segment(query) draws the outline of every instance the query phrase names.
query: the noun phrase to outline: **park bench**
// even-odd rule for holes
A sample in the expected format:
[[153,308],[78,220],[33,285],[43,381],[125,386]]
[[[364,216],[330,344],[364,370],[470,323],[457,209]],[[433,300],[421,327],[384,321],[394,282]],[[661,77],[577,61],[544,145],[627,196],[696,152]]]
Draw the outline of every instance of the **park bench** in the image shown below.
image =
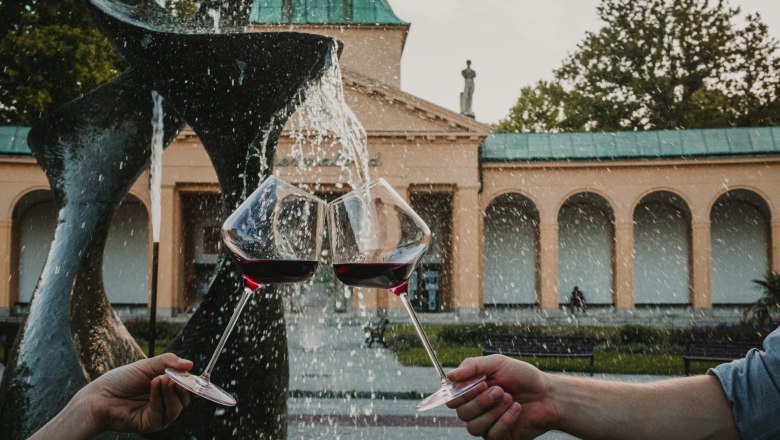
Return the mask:
[[384,335],[386,328],[389,323],[389,319],[383,318],[377,323],[368,325],[363,328],[366,333],[366,338],[364,342],[368,347],[372,347],[373,343],[376,342],[380,343],[384,348],[388,347],[384,340]]
[[546,336],[523,336],[489,335],[484,338],[483,355],[494,354],[501,354],[511,356],[521,356],[555,358],[588,358],[590,362],[590,374],[593,375],[594,353],[595,341],[589,338],[580,337]]
[[0,319],[0,334],[2,334],[2,343],[4,350],[4,355],[2,361],[3,364],[7,365],[9,360],[11,351],[17,334],[20,328],[22,317],[4,317]]
[[745,357],[746,353],[753,348],[762,349],[762,345],[761,341],[749,342],[715,341],[689,341],[686,346],[686,350],[684,356],[684,372],[687,377],[689,374],[690,363],[693,361],[728,362]]

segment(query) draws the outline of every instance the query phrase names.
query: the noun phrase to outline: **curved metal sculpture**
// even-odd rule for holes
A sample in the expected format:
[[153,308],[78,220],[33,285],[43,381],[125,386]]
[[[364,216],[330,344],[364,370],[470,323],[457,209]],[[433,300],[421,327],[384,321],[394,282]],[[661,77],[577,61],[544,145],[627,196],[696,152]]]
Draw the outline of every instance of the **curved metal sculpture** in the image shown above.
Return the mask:
[[[8,439],[25,438],[57,413],[80,387],[109,369],[142,358],[143,353],[126,330],[106,299],[102,278],[102,256],[113,214],[133,183],[148,164],[150,153],[152,98],[150,85],[132,72],[128,72],[40,120],[31,130],[28,141],[34,155],[49,180],[54,200],[59,209],[54,239],[4,376],[0,396],[0,429]],[[169,105],[166,113],[164,143],[170,142],[182,126],[181,120]]]
[[[136,359],[142,355],[113,313],[103,291],[100,275],[102,254],[111,215],[147,162],[151,135],[151,89],[157,90],[171,107],[165,115],[180,114],[200,138],[214,166],[221,188],[225,213],[233,210],[271,170],[261,173],[261,162],[271,164],[278,136],[307,83],[323,74],[337,45],[332,38],[303,33],[241,33],[232,27],[227,33],[209,33],[201,25],[175,22],[153,1],[89,0],[97,24],[113,45],[135,69],[96,90],[35,125],[28,139],[61,205],[60,219],[52,248],[0,389],[0,430],[14,438],[24,438],[52,417],[82,385],[107,369]],[[212,404],[196,399],[160,438],[286,438],[286,407],[288,375],[286,332],[281,299],[271,290],[250,301],[213,374],[240,402],[235,408],[216,411]],[[234,263],[223,253],[206,297],[169,349],[195,362],[196,367],[205,365],[243,289]],[[181,126],[179,117],[167,116],[165,123],[166,146]],[[112,185],[94,181],[112,175]]]

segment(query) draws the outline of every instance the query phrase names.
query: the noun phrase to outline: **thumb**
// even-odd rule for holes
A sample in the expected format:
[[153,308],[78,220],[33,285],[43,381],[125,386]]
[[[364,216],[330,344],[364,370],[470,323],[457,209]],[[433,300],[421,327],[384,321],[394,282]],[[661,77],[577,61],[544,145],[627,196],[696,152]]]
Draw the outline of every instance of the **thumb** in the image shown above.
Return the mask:
[[165,368],[170,368],[178,370],[187,371],[191,369],[193,365],[192,361],[181,358],[172,353],[166,353],[140,361],[138,366],[151,373],[154,376],[160,375],[164,373]]
[[460,366],[448,373],[447,376],[453,382],[463,381],[475,376],[482,375],[490,376],[501,368],[505,357],[498,355],[489,355],[491,356],[468,358],[463,361]]

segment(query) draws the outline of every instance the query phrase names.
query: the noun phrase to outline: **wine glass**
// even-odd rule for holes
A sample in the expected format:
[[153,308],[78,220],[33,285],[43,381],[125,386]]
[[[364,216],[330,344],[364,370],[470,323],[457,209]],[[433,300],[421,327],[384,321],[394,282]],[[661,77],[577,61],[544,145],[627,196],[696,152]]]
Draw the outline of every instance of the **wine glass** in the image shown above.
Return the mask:
[[221,230],[222,241],[242,272],[245,284],[240,300],[204,372],[199,376],[168,368],[165,373],[179,384],[195,394],[222,405],[234,406],[237,399],[210,381],[211,372],[249,297],[263,285],[275,283],[293,283],[303,281],[313,276],[317,267],[322,241],[322,233],[327,203],[272,175],[264,181],[225,221]]
[[440,389],[417,404],[417,411],[426,411],[461,396],[485,380],[484,376],[465,382],[454,383],[448,380],[409,301],[407,291],[409,277],[430,245],[431,234],[429,228],[419,216],[384,179],[380,179],[375,182],[357,189],[331,202],[328,209],[331,244],[334,272],[340,281],[350,286],[386,289],[400,298],[441,381]]

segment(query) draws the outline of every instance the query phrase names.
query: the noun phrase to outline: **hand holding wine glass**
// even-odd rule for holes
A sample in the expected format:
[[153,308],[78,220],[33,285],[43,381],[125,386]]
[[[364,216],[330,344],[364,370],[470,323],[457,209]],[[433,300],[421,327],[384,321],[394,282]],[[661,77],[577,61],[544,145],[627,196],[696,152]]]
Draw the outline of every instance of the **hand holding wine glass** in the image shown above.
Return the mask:
[[243,274],[245,285],[241,297],[209,363],[203,373],[199,376],[172,369],[166,369],[166,374],[175,381],[195,394],[223,405],[233,406],[237,403],[234,397],[211,382],[211,373],[224,346],[250,296],[264,285],[278,283],[293,283],[303,281],[313,276],[317,267],[321,247],[326,203],[319,199],[271,175],[227,218],[222,227],[222,241]]
[[350,286],[386,289],[400,298],[442,383],[439,390],[418,404],[416,409],[423,412],[459,397],[486,379],[483,375],[469,381],[454,383],[448,380],[409,301],[407,293],[408,279],[430,245],[431,234],[429,228],[419,216],[386,181],[380,179],[374,183],[357,189],[329,203],[329,222],[334,271],[340,281]]

